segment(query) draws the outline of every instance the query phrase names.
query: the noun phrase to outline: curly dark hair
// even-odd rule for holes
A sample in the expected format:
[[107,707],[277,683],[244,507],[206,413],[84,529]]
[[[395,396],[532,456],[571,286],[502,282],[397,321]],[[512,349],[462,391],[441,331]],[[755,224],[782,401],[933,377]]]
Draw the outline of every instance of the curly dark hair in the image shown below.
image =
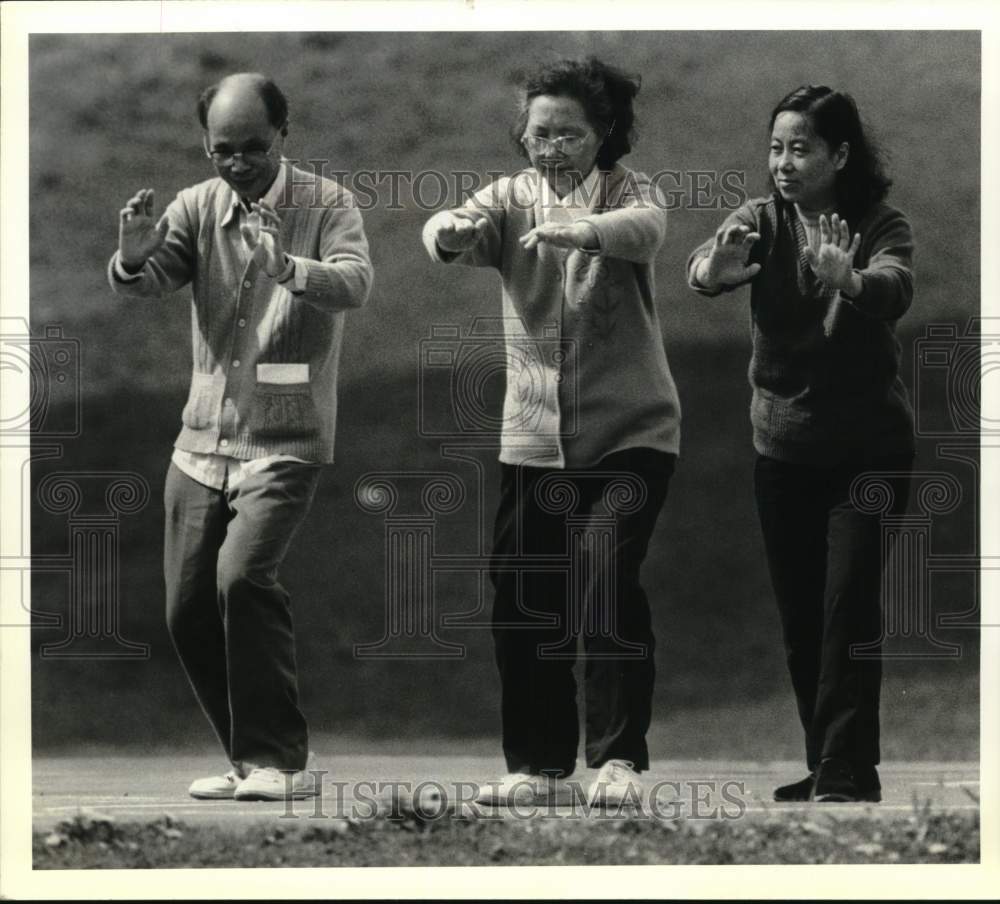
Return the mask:
[[207,129],[207,120],[208,110],[217,93],[224,84],[231,79],[249,76],[266,108],[269,122],[273,128],[281,130],[283,135],[287,134],[288,108],[286,97],[273,80],[259,73],[238,73],[227,77],[205,89],[198,98],[197,109],[198,119],[203,129]]
[[630,151],[636,136],[633,100],[640,90],[641,80],[639,76],[628,74],[593,57],[582,60],[564,59],[543,65],[531,71],[514,74],[514,78],[520,87],[520,112],[509,134],[522,156],[528,156],[521,142],[527,123],[531,101],[541,95],[573,98],[581,104],[588,122],[595,131],[606,136],[598,152],[596,162],[600,169],[607,170]]
[[838,175],[836,185],[837,207],[842,214],[856,219],[871,206],[886,198],[892,181],[885,173],[884,154],[862,121],[856,103],[851,95],[825,86],[804,85],[794,90],[781,100],[771,113],[769,128],[770,133],[779,114],[783,112],[797,112],[807,117],[814,132],[834,151],[845,141],[849,147],[847,161]]

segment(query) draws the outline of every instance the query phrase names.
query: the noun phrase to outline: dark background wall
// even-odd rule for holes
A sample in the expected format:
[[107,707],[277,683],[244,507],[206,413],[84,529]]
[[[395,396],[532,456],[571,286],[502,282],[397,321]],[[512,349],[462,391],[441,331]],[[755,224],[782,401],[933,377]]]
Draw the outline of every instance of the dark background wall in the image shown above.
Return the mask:
[[[769,109],[791,88],[809,81],[850,90],[891,155],[892,201],[911,217],[917,238],[918,297],[900,328],[906,381],[921,392],[922,423],[947,424],[956,402],[947,392],[949,367],[914,367],[915,351],[931,325],[950,325],[960,336],[979,311],[979,41],[976,33],[627,32],[605,33],[322,34],[33,36],[30,47],[30,229],[32,330],[58,324],[79,346],[82,429],[57,459],[35,463],[34,488],[54,471],[133,471],[150,487],[149,502],[120,520],[119,618],[123,637],[151,645],[148,659],[34,657],[31,680],[36,745],[211,743],[162,626],[162,484],[190,373],[188,293],[146,305],[115,299],[105,285],[104,266],[116,244],[116,212],[139,187],[155,187],[159,211],[178,189],[213,175],[202,151],[193,103],[202,88],[228,72],[251,69],[272,74],[292,102],[288,156],[327,162],[327,171],[511,171],[521,164],[505,135],[515,107],[507,75],[515,67],[558,56],[593,53],[642,74],[639,142],[626,163],[645,172],[679,171],[687,197],[670,215],[668,238],[656,266],[665,345],[684,405],[683,454],[645,571],[659,638],[654,756],[798,757],[800,745],[752,500],[746,369],[749,353],[746,294],[706,302],[686,289],[682,265],[692,247],[712,232],[726,213],[693,193],[694,172],[742,172],[749,196],[763,193]],[[446,412],[455,395],[446,375],[422,372],[419,351],[434,324],[469,328],[476,317],[499,314],[499,286],[493,273],[438,267],[425,258],[418,232],[428,214],[406,181],[394,206],[388,179],[378,183],[365,219],[377,278],[369,306],[349,315],[343,353],[337,464],[325,473],[314,508],[287,561],[283,577],[295,600],[303,701],[315,731],[335,750],[356,742],[429,736],[495,745],[499,705],[489,635],[482,625],[444,626],[441,638],[466,647],[459,659],[358,659],[353,645],[377,641],[386,630],[384,521],[356,504],[354,484],[370,471],[450,471],[470,490],[465,503],[439,519],[438,552],[465,553],[487,539],[497,484],[492,452],[483,453],[482,501],[473,464],[445,460],[440,440],[421,431],[421,412]],[[888,661],[884,696],[885,756],[969,757],[978,750],[978,664],[976,636],[970,629],[941,627],[937,637],[961,645],[961,657]],[[940,437],[921,438],[919,468],[950,472],[963,490],[962,505],[931,523],[934,554],[969,555],[977,549],[975,467],[940,456]],[[32,647],[60,641],[68,629],[70,586],[64,573],[34,574],[33,609],[63,616],[62,626],[37,623]],[[951,573],[930,582],[934,614],[962,613],[976,606],[973,576]],[[474,612],[480,595],[474,581],[442,574],[434,588],[438,617]],[[59,556],[68,548],[67,519],[35,504],[32,551]],[[499,380],[485,380],[485,409],[494,411]],[[423,200],[434,202],[439,182],[425,179]],[[972,346],[943,338],[951,356]],[[70,404],[53,395],[51,417]]]

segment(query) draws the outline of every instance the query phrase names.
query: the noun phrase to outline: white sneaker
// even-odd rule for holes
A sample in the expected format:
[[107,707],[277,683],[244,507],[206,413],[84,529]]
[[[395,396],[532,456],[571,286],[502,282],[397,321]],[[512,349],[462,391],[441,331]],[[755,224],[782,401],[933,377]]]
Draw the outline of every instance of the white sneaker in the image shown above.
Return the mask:
[[315,769],[315,755],[310,752],[305,769],[300,771],[282,770],[272,767],[255,767],[237,787],[233,796],[235,800],[242,801],[266,800],[272,801],[298,800],[320,795],[320,781],[307,770]]
[[235,768],[223,775],[199,779],[193,782],[189,788],[189,795],[197,799],[233,799],[237,788],[245,778]]
[[588,795],[588,802],[591,807],[605,808],[610,807],[628,807],[641,808],[642,804],[643,785],[631,762],[618,759],[613,759],[606,762],[601,768],[595,780],[590,787]]
[[476,799],[476,803],[492,806],[535,805],[543,805],[568,804],[572,802],[572,788],[565,779],[518,772],[505,774],[502,778],[482,785]]

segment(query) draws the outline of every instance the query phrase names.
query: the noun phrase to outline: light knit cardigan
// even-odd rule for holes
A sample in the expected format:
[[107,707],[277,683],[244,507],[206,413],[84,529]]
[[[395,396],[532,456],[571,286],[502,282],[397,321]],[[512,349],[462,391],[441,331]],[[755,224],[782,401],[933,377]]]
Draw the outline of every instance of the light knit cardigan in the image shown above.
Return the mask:
[[430,217],[422,232],[426,249],[434,260],[496,269],[500,273],[507,367],[500,460],[505,463],[557,468],[589,468],[611,453],[629,448],[645,447],[678,454],[680,434],[680,406],[664,348],[656,302],[652,263],[665,235],[666,204],[646,175],[618,166],[601,174],[594,212],[578,221],[590,224],[599,238],[599,253],[558,248],[544,242],[528,251],[517,240],[542,221],[538,171],[527,169],[494,182],[469,199],[465,207],[482,211],[488,222],[485,233],[474,247],[458,255],[443,253],[434,241],[446,212]]
[[133,298],[160,298],[190,283],[193,362],[191,386],[176,447],[190,452],[217,453],[240,459],[254,459],[281,453],[327,464],[333,460],[339,360],[345,310],[362,306],[370,291],[372,272],[361,216],[350,193],[334,181],[289,166],[278,210],[281,220],[280,234],[283,248],[306,272],[305,291],[292,295],[290,282],[280,286],[250,259],[231,211],[237,197],[221,179],[215,178],[182,190],[166,209],[169,226],[165,244],[145,263],[139,279],[123,282],[116,277],[113,256],[107,271],[114,293]]

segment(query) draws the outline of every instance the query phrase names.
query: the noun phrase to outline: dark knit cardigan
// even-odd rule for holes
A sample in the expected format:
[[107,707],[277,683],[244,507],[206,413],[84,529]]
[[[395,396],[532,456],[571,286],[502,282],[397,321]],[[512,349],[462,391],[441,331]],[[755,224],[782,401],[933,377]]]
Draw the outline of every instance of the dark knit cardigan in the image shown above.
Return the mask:
[[[907,391],[899,377],[900,349],[894,326],[910,305],[913,292],[913,239],[908,221],[901,212],[883,203],[875,204],[859,222],[848,225],[862,237],[853,265],[862,276],[863,291],[851,299],[819,282],[806,261],[807,236],[793,206],[776,196],[752,200],[731,214],[723,225],[744,224],[761,235],[750,251],[748,263],[760,263],[761,269],[751,280],[750,300],[753,352],[748,373],[753,391],[751,418],[755,448],[761,454],[786,461],[827,466],[849,461],[860,462],[914,451],[913,411]],[[690,287],[711,297],[736,286],[709,292],[694,280],[699,261],[710,253],[712,238],[693,251],[686,267]]]

